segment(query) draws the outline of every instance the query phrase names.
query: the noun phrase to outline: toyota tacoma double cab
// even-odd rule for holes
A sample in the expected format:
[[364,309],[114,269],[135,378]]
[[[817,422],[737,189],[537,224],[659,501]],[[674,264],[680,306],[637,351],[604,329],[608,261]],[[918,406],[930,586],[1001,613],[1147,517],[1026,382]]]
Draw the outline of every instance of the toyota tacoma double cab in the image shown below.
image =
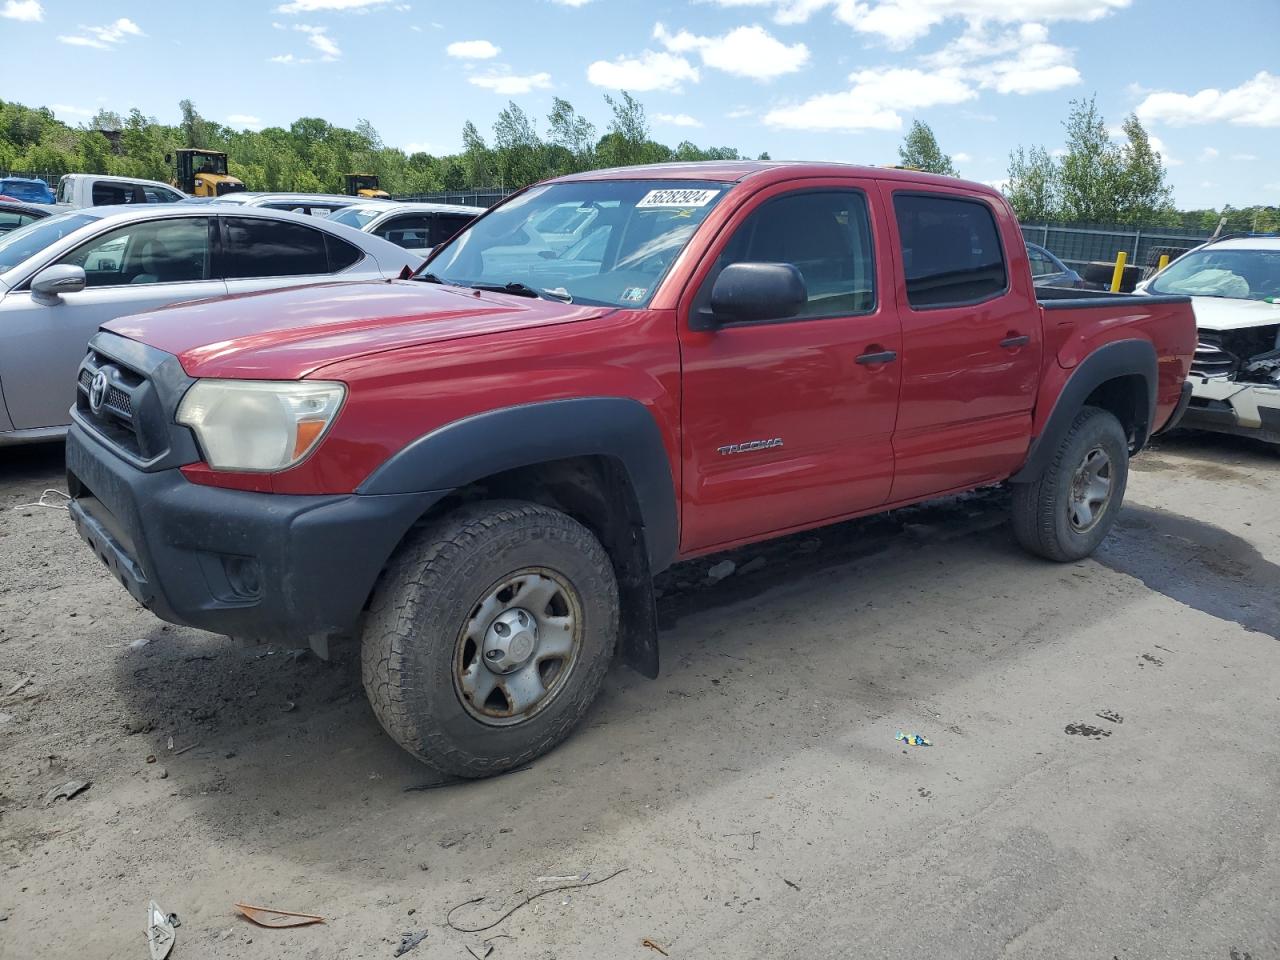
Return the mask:
[[[90,340],[66,449],[71,516],[81,535],[138,602],[170,622],[256,640],[308,640],[323,654],[332,638],[360,634],[363,683],[381,726],[410,753],[452,776],[481,777],[522,765],[561,742],[589,708],[615,655],[650,677],[659,670],[653,575],[676,561],[981,486],[1011,483],[1015,537],[1035,555],[1063,562],[1086,557],[1108,532],[1123,502],[1129,458],[1185,409],[1196,330],[1188,298],[1036,291],[1018,223],[1002,194],[979,184],[909,171],[843,165],[733,161],[602,170],[554,179],[517,192],[438,248],[417,273],[395,281],[339,283],[220,299],[112,321]],[[537,227],[569,214],[578,240],[550,244]]]

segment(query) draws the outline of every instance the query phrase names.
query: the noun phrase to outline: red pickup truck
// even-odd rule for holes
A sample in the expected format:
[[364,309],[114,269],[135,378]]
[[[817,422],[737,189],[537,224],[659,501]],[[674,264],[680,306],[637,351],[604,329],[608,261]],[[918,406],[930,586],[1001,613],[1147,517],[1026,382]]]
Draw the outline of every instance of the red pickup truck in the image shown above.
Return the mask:
[[645,674],[657,675],[658,655],[652,575],[676,561],[981,485],[1012,483],[1014,534],[1032,552],[1060,562],[1087,556],[1106,534],[1123,502],[1129,457],[1182,414],[1197,331],[1188,299],[1035,291],[1019,226],[1001,194],[978,184],[909,171],[829,164],[717,162],[594,171],[535,185],[507,199],[439,248],[416,276],[391,282],[336,283],[204,302],[116,321],[94,336],[82,366],[67,451],[71,515],[80,533],[136,599],[168,621],[255,639],[309,639],[323,653],[330,637],[361,632],[363,681],[381,725],[411,753],[451,775],[486,776],[524,763],[560,742],[588,708],[615,653]]

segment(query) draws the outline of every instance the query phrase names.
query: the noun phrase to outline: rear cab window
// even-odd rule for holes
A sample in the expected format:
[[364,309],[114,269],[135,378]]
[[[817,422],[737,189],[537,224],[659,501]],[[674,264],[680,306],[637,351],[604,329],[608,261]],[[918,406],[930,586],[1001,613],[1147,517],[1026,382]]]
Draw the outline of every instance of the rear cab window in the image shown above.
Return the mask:
[[975,304],[1003,294],[1008,288],[1008,273],[994,215],[988,205],[979,200],[927,193],[901,192],[894,194],[894,210],[898,228],[909,306],[915,310]]
[[228,279],[304,276],[333,273],[351,266],[364,256],[361,251],[342,240],[305,225],[262,218],[238,217],[224,217],[223,222],[223,276]]

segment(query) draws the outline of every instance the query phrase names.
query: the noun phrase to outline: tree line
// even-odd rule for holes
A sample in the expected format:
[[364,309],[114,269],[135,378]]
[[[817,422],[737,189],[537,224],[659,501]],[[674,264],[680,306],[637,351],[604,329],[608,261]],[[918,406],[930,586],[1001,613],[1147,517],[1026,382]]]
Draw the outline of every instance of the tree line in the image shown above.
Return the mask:
[[[385,144],[372,124],[362,119],[350,130],[313,116],[258,131],[234,129],[203,117],[189,99],[180,101],[180,123],[165,125],[135,109],[122,116],[104,109],[78,127],[59,121],[50,110],[0,100],[0,170],[34,172],[55,177],[71,172],[104,173],[167,181],[174,175],[164,157],[180,146],[226,151],[230,169],[250,190],[341,192],[346,173],[375,173],[391,194],[410,194],[497,187],[513,189],[552,176],[598,168],[643,163],[745,158],[735,147],[701,147],[687,140],[672,147],[654,140],[644,106],[629,93],[603,97],[610,115],[603,134],[569,102],[556,96],[543,124],[512,101],[500,111],[487,138],[470,120],[463,125],[461,151],[454,154],[411,153]],[[1063,150],[1051,153],[1042,145],[1020,146],[1011,153],[1004,191],[1023,222],[1066,221],[1176,226],[1214,230],[1224,217],[1227,231],[1280,231],[1280,207],[1268,206],[1177,211],[1163,160],[1136,115],[1125,118],[1119,139],[1112,136],[1093,98],[1070,101]],[[915,120],[898,151],[901,165],[955,177],[960,174],[928,125]]]
[[53,177],[72,172],[99,173],[168,181],[174,176],[164,157],[180,146],[226,151],[230,173],[240,178],[250,190],[317,192],[342,192],[344,173],[378,174],[383,188],[395,195],[492,187],[515,188],[552,176],[602,167],[644,163],[744,158],[732,147],[700,147],[688,140],[671,147],[654,140],[643,105],[626,92],[617,97],[604,96],[611,116],[603,134],[569,102],[556,96],[542,130],[536,120],[512,101],[498,115],[488,140],[470,120],[462,128],[463,151],[456,154],[409,153],[385,144],[372,124],[362,119],[350,130],[314,117],[302,117],[287,127],[271,127],[258,131],[234,129],[201,116],[191,100],[180,101],[181,122],[166,126],[134,109],[124,116],[103,109],[85,123],[73,127],[57,119],[52,111],[0,100],[0,170],[35,172]]

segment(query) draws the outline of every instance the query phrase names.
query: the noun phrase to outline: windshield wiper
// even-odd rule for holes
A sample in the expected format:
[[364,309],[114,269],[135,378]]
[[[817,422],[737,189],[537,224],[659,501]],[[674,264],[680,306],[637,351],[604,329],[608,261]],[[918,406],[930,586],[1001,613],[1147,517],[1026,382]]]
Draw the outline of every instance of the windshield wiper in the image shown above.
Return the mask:
[[572,296],[566,291],[557,291],[536,288],[518,281],[512,281],[505,284],[487,283],[473,283],[468,286],[474,289],[496,292],[503,292],[514,295],[551,300],[557,302],[572,303]]
[[441,284],[445,284],[446,282],[436,274],[428,272],[429,273],[414,274],[412,279],[420,281]]

